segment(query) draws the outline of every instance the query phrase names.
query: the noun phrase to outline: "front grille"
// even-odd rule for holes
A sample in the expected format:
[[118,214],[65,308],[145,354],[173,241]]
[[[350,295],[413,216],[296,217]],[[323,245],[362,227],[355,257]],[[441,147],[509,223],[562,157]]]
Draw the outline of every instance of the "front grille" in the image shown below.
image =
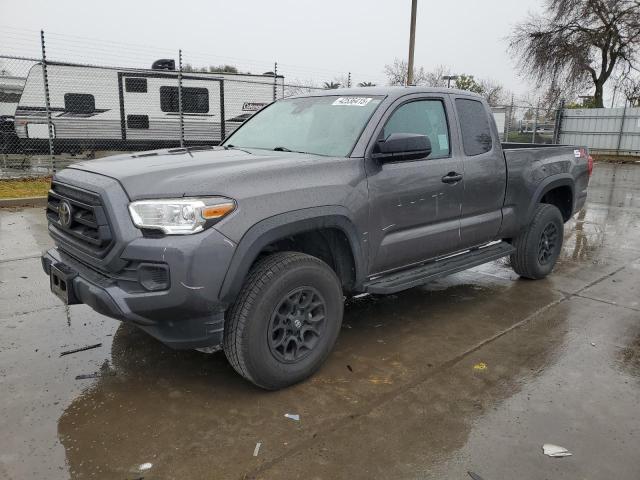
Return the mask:
[[48,195],[47,216],[50,226],[56,234],[60,235],[67,242],[82,251],[97,257],[102,257],[107,253],[112,243],[112,236],[108,221],[99,195],[79,188],[54,182]]

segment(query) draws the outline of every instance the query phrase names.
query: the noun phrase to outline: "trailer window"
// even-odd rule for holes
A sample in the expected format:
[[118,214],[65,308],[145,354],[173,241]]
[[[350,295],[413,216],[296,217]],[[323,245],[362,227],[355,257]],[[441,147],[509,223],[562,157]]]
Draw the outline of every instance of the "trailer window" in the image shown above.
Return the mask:
[[458,114],[462,135],[464,151],[467,156],[473,156],[488,152],[492,149],[492,139],[490,126],[486,110],[483,104],[479,101],[466,99],[456,99],[456,107]]
[[[209,113],[209,94],[208,89],[204,88],[186,87],[182,87],[182,111],[185,113]],[[161,110],[164,112],[174,113],[179,111],[179,98],[178,87],[168,86],[164,86],[160,88],[160,96]]]
[[21,95],[21,93],[0,91],[0,102],[5,103],[18,103],[20,99]]
[[125,88],[126,92],[141,93],[147,93],[147,78],[139,78],[131,77],[129,78],[125,78]]
[[93,95],[89,94],[67,93],[64,96],[65,111],[69,113],[75,113],[86,114],[95,112],[95,99]]
[[149,129],[149,117],[146,115],[127,115],[127,127],[130,129]]

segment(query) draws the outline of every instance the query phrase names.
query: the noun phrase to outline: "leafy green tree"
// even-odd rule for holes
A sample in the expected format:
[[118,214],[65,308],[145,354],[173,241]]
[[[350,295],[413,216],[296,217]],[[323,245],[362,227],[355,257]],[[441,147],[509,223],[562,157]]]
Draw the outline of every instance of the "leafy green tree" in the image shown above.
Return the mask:
[[469,91],[474,93],[483,94],[484,90],[481,84],[475,81],[474,76],[465,74],[460,74],[455,82],[455,86],[457,89]]

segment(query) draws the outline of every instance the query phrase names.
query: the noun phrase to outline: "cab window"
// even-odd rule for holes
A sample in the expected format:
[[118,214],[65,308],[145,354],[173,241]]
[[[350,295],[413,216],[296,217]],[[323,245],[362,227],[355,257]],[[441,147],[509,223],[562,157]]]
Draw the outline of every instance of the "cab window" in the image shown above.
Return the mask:
[[427,159],[448,157],[450,154],[450,147],[448,125],[444,105],[442,100],[419,100],[406,103],[397,108],[386,123],[383,132],[383,136],[385,139],[390,135],[394,133],[409,133],[426,135],[431,142],[432,152]]
[[460,98],[455,101],[459,119],[462,136],[464,152],[466,156],[476,156],[491,151],[492,147],[492,141],[491,130],[487,113],[483,104],[477,100],[463,99]]

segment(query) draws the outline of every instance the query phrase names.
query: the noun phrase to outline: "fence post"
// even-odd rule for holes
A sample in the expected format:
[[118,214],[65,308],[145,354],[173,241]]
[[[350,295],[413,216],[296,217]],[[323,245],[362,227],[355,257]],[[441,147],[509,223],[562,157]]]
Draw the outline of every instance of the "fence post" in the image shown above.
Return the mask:
[[180,147],[184,149],[184,128],[183,107],[182,84],[182,75],[183,71],[182,58],[182,52],[179,48],[179,60],[178,83],[178,99],[180,135]]
[[565,99],[561,99],[559,104],[559,108],[557,109],[554,128],[554,132],[553,143],[558,144],[560,143],[560,139],[562,124],[562,120],[565,103]]
[[513,117],[514,119],[514,96],[512,93],[510,108],[509,107],[508,117],[506,123],[506,129],[504,137],[504,142],[508,142],[509,132],[511,128],[511,122]]
[[277,62],[274,62],[274,74],[273,93],[273,101],[276,101],[277,97]]
[[537,128],[538,123],[539,105],[539,100],[538,100],[534,113],[534,122],[533,126],[532,143],[533,144],[535,143],[535,139]]
[[52,172],[56,174],[56,170],[54,158],[53,135],[53,128],[51,115],[49,90],[45,42],[44,31],[41,29],[40,36],[41,42],[42,60],[43,80],[43,84],[45,100],[46,117],[47,117],[48,134],[49,154]]
[[351,72],[348,72],[347,83],[347,88],[351,88]]
[[624,133],[624,126],[626,115],[627,103],[626,99],[625,101],[622,116],[621,121],[617,146],[616,153],[618,155],[620,155],[620,149],[621,145],[622,137]]
[[220,88],[220,126],[221,138],[219,143],[221,143],[225,140],[226,136],[225,113],[225,96],[224,98],[225,80],[223,79],[219,82]]

